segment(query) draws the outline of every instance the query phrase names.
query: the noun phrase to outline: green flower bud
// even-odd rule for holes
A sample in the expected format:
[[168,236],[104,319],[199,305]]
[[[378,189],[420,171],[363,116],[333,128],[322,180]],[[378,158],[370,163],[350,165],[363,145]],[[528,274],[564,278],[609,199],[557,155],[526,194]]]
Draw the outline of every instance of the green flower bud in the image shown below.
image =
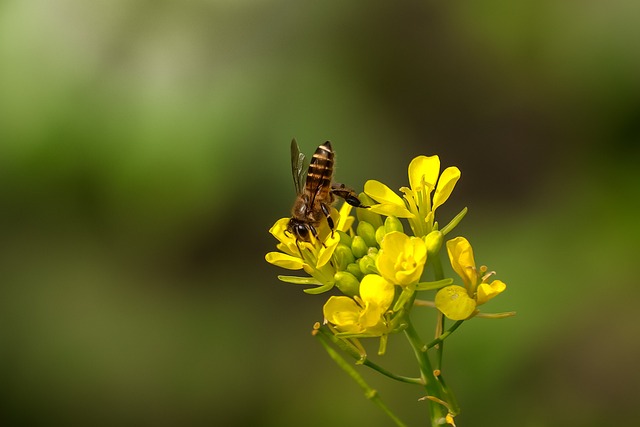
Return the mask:
[[[374,213],[369,209],[364,208],[362,209],[357,209],[356,212],[358,221],[362,221],[367,222],[372,225],[376,228],[383,225],[382,216],[378,214]],[[372,206],[378,204],[365,193],[360,193],[358,197],[362,204],[366,206]]]
[[355,258],[352,251],[350,247],[341,243],[339,243],[336,248],[333,254],[334,260],[336,264],[336,268],[341,271],[341,270],[345,270],[347,266],[355,261]]
[[401,222],[397,217],[393,216],[390,216],[386,218],[384,225],[386,233],[389,233],[395,231],[404,232],[403,226]]
[[378,246],[380,245],[383,239],[386,234],[385,226],[383,225],[379,227],[376,230],[375,236]]
[[367,247],[372,247],[377,245],[375,237],[375,230],[374,226],[369,223],[364,221],[359,221],[357,228],[357,235],[362,237],[367,245]]
[[[371,259],[374,263],[377,261],[378,255],[378,249],[374,247],[370,248],[369,249],[366,256]],[[376,273],[377,271],[377,266],[376,268]]]
[[357,278],[352,274],[348,272],[344,271],[339,271],[334,276],[335,282],[335,286],[344,294],[348,296],[352,297],[359,294],[359,286],[360,284]]
[[428,234],[425,238],[425,242],[427,247],[427,252],[428,256],[436,255],[439,251],[442,245],[443,241],[443,236],[444,236],[442,232],[438,230],[434,230]]
[[335,231],[339,234],[340,239],[340,243],[345,245],[351,248],[352,240],[351,236],[347,233],[340,230]]
[[375,264],[375,260],[371,257],[367,255],[364,255],[358,262],[361,271],[365,274],[378,273],[378,271]]
[[362,237],[358,235],[353,238],[351,247],[353,254],[354,255],[356,259],[361,257],[367,254],[368,248],[368,246],[365,241]]
[[358,280],[362,280],[364,276],[364,274],[360,268],[358,263],[352,263],[347,266],[346,271],[350,273],[355,276]]

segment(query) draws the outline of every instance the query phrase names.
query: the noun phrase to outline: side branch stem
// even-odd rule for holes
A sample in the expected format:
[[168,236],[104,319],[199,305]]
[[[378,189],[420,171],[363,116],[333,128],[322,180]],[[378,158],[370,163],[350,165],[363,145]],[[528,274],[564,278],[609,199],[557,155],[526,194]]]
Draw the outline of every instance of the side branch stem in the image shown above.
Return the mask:
[[427,344],[426,344],[425,348],[428,349],[432,348],[439,344],[440,344],[456,330],[464,321],[465,320],[459,320],[454,323],[450,328],[445,331],[435,339]]
[[328,332],[325,326],[320,328],[316,331],[334,343],[338,347],[358,361],[356,363],[370,368],[391,379],[401,382],[419,385],[424,385],[422,378],[415,378],[398,375],[391,372],[367,358],[366,354],[363,354],[357,351],[354,346],[351,346],[343,340]]
[[390,418],[391,418],[398,427],[407,427],[382,401],[376,390],[370,387],[363,378],[345,359],[341,357],[339,353],[333,349],[323,334],[316,334],[316,336],[329,355],[343,371],[345,371],[361,388],[364,392],[365,396],[375,404]]

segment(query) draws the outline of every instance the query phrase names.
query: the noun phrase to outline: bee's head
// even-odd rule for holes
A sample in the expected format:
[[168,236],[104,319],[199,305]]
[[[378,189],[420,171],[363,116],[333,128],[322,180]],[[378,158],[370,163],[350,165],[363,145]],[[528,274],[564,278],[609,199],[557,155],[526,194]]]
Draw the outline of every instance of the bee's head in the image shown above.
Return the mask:
[[297,240],[302,241],[309,242],[311,241],[310,236],[312,232],[315,236],[315,229],[312,225],[294,218],[291,218],[288,223],[287,227],[286,232],[291,233]]

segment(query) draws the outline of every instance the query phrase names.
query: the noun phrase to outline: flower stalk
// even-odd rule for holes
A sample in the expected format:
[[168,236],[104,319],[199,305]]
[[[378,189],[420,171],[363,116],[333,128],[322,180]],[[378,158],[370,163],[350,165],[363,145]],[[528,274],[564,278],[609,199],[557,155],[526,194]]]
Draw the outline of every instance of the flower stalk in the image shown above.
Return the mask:
[[424,382],[424,385],[427,395],[423,397],[428,400],[430,420],[433,427],[445,424],[446,417],[449,412],[444,404],[445,400],[442,399],[445,394],[439,381],[436,377],[427,352],[427,348],[423,343],[413,325],[410,323],[404,332],[413,350],[420,369],[421,376]]

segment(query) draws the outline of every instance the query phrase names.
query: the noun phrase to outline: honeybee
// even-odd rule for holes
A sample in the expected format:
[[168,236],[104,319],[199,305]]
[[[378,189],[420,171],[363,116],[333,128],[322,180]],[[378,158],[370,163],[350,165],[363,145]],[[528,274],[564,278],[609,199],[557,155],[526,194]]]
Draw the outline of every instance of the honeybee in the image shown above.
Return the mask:
[[291,143],[291,153],[292,173],[297,196],[292,209],[292,216],[287,225],[287,231],[295,236],[298,241],[311,242],[311,235],[318,239],[317,228],[325,217],[332,233],[335,225],[330,215],[330,207],[335,200],[335,196],[341,197],[352,206],[365,208],[369,207],[362,205],[355,192],[342,184],[332,182],[334,155],[331,144],[328,140],[319,146],[314,153],[308,167],[305,180],[305,156],[300,151],[297,143],[294,138]]

